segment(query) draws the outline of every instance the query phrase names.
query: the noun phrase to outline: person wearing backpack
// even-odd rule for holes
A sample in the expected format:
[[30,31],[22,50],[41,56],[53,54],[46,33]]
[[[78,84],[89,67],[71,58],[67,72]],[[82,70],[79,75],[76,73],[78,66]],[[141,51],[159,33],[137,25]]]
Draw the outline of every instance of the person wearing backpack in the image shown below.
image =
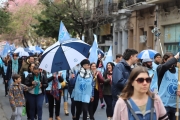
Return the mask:
[[166,110],[159,96],[154,94],[155,93],[151,93],[149,88],[150,86],[151,81],[151,77],[149,77],[149,75],[146,69],[146,68],[138,66],[139,67],[135,67],[130,74],[128,81],[125,87],[120,95],[118,100],[116,103],[114,111],[113,120],[158,120],[168,120],[168,115],[166,114]]

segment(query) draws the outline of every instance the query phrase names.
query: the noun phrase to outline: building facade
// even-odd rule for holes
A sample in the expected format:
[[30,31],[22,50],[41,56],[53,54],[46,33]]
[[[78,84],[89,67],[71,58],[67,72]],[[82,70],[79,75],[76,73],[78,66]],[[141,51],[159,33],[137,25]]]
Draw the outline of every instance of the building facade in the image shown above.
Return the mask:
[[[145,49],[153,49],[159,52],[160,53],[171,52],[175,54],[178,50],[179,52],[180,34],[180,1],[178,0],[125,0],[127,1],[122,0],[125,2],[123,8],[120,9],[115,18],[114,16],[113,38],[113,53],[114,57],[117,53],[123,53],[126,48],[133,48],[139,51],[139,52]],[[160,43],[159,41],[156,36],[152,33],[152,29],[156,28],[155,27],[159,28],[160,34]],[[160,44],[161,42],[162,46],[162,51],[161,48]],[[124,11],[126,12],[121,12]]]

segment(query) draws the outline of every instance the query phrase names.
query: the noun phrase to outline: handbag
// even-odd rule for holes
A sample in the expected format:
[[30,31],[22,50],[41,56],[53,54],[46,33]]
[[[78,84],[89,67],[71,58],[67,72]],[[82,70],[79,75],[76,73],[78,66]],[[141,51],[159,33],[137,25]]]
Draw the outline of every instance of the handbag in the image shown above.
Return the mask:
[[[133,116],[134,116],[135,120],[141,120],[139,118],[131,107],[127,101],[128,100],[124,100],[128,108]],[[150,120],[153,120],[154,106],[154,94],[152,94],[152,100],[151,109]]]
[[25,105],[22,109],[22,116],[26,116],[27,112],[26,114],[26,108]]
[[61,86],[62,90],[66,85],[66,82],[64,81],[62,83],[61,81]]

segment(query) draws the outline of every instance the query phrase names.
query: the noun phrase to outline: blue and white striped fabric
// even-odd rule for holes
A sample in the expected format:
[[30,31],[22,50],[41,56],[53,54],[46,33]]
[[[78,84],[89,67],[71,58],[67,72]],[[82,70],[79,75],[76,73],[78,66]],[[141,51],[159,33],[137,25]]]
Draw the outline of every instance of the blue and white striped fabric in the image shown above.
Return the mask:
[[57,72],[63,70],[69,70],[71,69],[78,64],[84,59],[87,59],[89,51],[89,50],[91,46],[80,40],[69,40],[67,41],[62,42],[64,43],[57,42],[51,46],[49,47],[43,52],[42,59],[41,63],[39,67],[40,68],[47,71],[48,72],[52,73]]
[[154,50],[148,49],[149,50],[144,50],[139,53],[137,57],[140,59],[147,59],[148,58],[153,59],[155,54],[158,53],[158,52]]

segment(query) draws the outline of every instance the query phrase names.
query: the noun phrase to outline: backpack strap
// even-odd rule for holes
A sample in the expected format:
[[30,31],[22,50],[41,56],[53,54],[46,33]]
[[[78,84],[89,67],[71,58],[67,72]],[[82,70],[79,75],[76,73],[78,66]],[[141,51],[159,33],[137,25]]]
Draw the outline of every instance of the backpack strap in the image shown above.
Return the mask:
[[135,120],[140,120],[136,114],[127,101],[128,100],[124,100],[128,108],[133,116],[134,116]]
[[152,100],[151,109],[151,113],[150,120],[153,120],[153,115],[154,117],[153,113],[154,115],[154,101],[155,95],[156,94],[152,93]]

